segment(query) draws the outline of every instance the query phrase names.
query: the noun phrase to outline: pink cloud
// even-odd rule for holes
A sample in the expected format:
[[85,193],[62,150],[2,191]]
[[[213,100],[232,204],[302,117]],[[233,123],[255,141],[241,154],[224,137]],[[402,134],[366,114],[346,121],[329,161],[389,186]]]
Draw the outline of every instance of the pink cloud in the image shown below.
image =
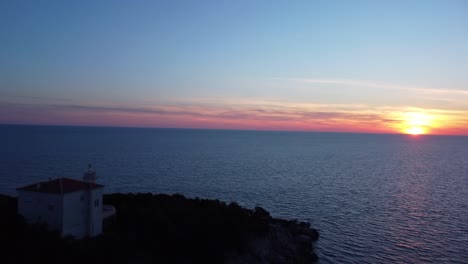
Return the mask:
[[[232,129],[265,130],[320,131],[351,132],[398,133],[392,125],[402,121],[391,117],[384,111],[371,111],[351,108],[347,111],[341,108],[334,110],[332,106],[322,107],[309,109],[305,107],[260,105],[246,106],[180,105],[161,105],[149,107],[105,105],[65,104],[32,104],[0,103],[0,123],[7,123],[61,125],[110,126],[155,127]],[[463,119],[455,126],[450,126],[432,131],[438,134],[468,134],[468,119]]]

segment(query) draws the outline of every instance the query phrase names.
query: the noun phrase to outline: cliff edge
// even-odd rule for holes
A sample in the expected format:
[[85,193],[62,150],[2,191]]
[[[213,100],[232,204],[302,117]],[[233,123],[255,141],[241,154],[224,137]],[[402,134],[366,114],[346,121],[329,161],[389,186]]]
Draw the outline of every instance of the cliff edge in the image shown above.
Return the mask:
[[307,223],[272,218],[268,212],[262,208],[246,209],[235,203],[227,203],[216,200],[200,199],[188,199],[180,195],[148,194],[112,194],[104,195],[104,203],[114,205],[118,214],[104,222],[104,233],[97,238],[77,240],[70,238],[60,238],[58,234],[49,232],[42,226],[32,226],[25,224],[24,220],[16,214],[17,202],[15,198],[0,195],[0,207],[2,214],[0,221],[0,243],[4,245],[2,263],[82,263],[90,260],[119,263],[312,263],[318,260],[313,250],[313,242],[318,239],[318,232]]

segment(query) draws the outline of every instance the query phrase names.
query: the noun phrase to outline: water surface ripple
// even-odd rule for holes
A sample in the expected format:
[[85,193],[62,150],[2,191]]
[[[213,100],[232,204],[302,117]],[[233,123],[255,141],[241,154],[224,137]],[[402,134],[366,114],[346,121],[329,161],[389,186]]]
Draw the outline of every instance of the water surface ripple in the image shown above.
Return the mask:
[[15,194],[14,188],[51,177],[65,176],[79,178],[87,163],[96,160],[99,180],[106,185],[106,192],[133,192],[180,193],[190,197],[205,197],[237,202],[248,207],[259,205],[270,211],[274,216],[307,220],[320,231],[321,237],[317,245],[320,263],[468,263],[468,154],[468,137],[351,134],[197,130],[11,126],[0,126],[0,193]]

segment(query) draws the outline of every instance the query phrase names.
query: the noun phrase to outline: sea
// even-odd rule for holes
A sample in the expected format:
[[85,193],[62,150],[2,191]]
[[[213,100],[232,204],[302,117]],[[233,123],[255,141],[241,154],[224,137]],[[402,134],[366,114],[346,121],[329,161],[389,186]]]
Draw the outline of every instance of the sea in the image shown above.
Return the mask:
[[330,133],[212,130],[131,128],[74,127],[0,125],[0,194],[17,195],[15,188],[51,178],[66,177],[80,179],[90,163],[96,168],[99,183],[105,184],[105,193],[178,193],[188,197],[212,198],[228,202],[234,201],[248,208],[262,206],[275,217],[307,221],[320,232],[320,238],[314,247],[322,263],[468,263],[468,137],[449,136]]

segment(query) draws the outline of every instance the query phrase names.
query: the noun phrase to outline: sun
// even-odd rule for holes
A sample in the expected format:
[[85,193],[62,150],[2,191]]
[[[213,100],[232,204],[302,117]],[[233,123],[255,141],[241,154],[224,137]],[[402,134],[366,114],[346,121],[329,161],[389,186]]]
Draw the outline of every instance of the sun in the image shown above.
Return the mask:
[[428,114],[420,112],[407,112],[402,115],[402,123],[400,129],[402,133],[413,135],[418,135],[427,134],[433,126],[434,121],[434,117]]
[[418,135],[425,134],[425,132],[423,128],[419,127],[412,127],[407,129],[404,131],[408,134],[414,135]]

